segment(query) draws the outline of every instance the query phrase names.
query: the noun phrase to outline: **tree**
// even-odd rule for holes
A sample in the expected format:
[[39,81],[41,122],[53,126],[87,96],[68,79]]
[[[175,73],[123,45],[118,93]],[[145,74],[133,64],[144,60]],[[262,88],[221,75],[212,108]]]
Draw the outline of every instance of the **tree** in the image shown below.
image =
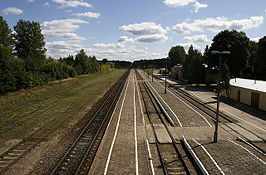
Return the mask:
[[[225,30],[220,32],[213,38],[213,42],[210,48],[210,51],[214,50],[223,51],[229,51],[232,53],[229,55],[223,55],[222,57],[222,61],[226,63],[228,65],[231,76],[237,77],[238,76],[243,76],[243,71],[247,66],[247,60],[249,56],[249,50],[248,52],[249,43],[249,39],[244,32],[239,32],[235,30],[229,31],[230,30]],[[215,55],[208,54],[207,59],[207,63],[209,67],[213,67],[218,66],[218,57],[219,56]]]
[[257,51],[256,53],[255,70],[256,77],[257,79],[266,80],[266,36],[265,36],[259,40],[258,45]]
[[183,46],[178,45],[173,47],[172,47],[169,52],[168,55],[170,59],[169,61],[169,65],[167,66],[172,67],[177,64],[181,64],[185,58],[186,54],[186,53]]
[[226,93],[228,98],[230,98],[229,92],[230,82],[229,84],[230,78],[230,74],[229,69],[226,63],[224,62],[221,68],[221,88],[224,89],[225,89]]
[[88,63],[88,57],[83,49],[76,55],[75,59],[74,66],[76,70],[79,75],[88,73],[89,66]]
[[183,67],[182,69],[183,73],[183,77],[189,81],[189,82],[194,83],[200,83],[204,82],[204,68],[202,64],[203,64],[203,58],[201,54],[198,50],[194,50],[192,44],[188,51],[188,53],[186,56],[184,61],[183,62]]
[[73,55],[69,55],[68,57],[62,59],[62,61],[66,63],[67,65],[74,66],[74,56]]
[[25,60],[26,65],[26,69],[29,71],[36,72],[40,71],[41,68],[44,63],[45,59],[45,53],[46,51],[45,46],[44,37],[41,32],[41,28],[39,23],[37,22],[33,22],[21,20],[20,19],[16,26],[14,26],[15,36],[14,34],[15,40],[15,47],[16,55],[20,58],[24,60]]
[[0,17],[0,46],[6,47],[11,49],[13,43],[12,34],[11,36],[11,31],[8,26],[7,22],[5,20],[4,21],[2,16],[0,16]]

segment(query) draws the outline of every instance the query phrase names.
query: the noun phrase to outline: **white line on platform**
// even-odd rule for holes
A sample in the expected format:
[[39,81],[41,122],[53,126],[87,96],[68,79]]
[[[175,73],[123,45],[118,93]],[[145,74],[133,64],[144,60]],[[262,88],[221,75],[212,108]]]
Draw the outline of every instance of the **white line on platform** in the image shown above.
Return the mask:
[[[169,90],[167,91],[169,92],[174,96],[180,100],[180,101],[191,109],[203,118],[210,127],[212,127],[212,126],[205,117],[193,108],[181,99],[175,94]],[[155,80],[157,84],[160,84],[158,85],[163,86],[161,84],[156,81],[158,80]],[[213,119],[212,117],[211,119]]]
[[128,80],[126,88],[123,99],[119,114],[117,123],[116,128],[112,142],[109,152],[108,157],[106,163],[105,169],[104,171],[104,175],[108,174],[107,173],[108,168],[112,152],[113,148],[116,138],[120,122],[120,118],[121,118],[122,111],[124,104],[125,99],[127,92],[129,81],[130,80]]
[[266,165],[266,162],[261,159],[254,154],[249,150],[243,146],[239,144],[234,142],[235,141],[229,140],[230,142],[240,147],[249,153],[261,162],[265,165]]
[[134,103],[134,133],[135,149],[135,157],[136,171],[136,175],[140,174],[139,173],[138,166],[138,156],[137,141],[137,135],[136,120],[136,108],[135,93],[135,74],[133,77],[133,89],[134,93],[133,91],[134,101],[133,99]]
[[155,175],[154,169],[153,165],[152,158],[151,154],[148,140],[146,138],[146,143],[149,157],[150,164],[152,173],[152,175]]
[[214,164],[220,172],[221,174],[225,175],[225,174],[214,159],[206,149],[206,148],[194,139],[193,140],[194,142],[199,145],[210,158]]
[[140,98],[139,87],[136,81],[136,84],[138,96],[139,103],[142,116],[142,121],[145,126],[145,124],[144,115],[142,107],[142,103]]

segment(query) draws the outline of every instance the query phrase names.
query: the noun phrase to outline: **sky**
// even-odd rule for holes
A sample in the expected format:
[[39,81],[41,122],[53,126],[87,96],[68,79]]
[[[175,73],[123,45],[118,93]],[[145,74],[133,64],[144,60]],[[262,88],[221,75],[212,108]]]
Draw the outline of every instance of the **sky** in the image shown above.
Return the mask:
[[1,0],[0,14],[7,22],[11,30],[20,19],[39,22],[45,39],[47,51],[47,56],[51,56],[56,59],[70,55],[76,55],[82,48],[90,56],[95,56],[99,60],[106,58],[109,60],[121,60],[132,61],[142,59],[157,59],[167,57],[171,47],[178,45],[182,45],[187,50],[192,43],[194,48],[203,52],[206,46],[211,44],[214,36],[222,30],[232,30],[243,31],[251,40],[256,41],[266,35],[266,26],[265,22],[266,14],[266,0]]

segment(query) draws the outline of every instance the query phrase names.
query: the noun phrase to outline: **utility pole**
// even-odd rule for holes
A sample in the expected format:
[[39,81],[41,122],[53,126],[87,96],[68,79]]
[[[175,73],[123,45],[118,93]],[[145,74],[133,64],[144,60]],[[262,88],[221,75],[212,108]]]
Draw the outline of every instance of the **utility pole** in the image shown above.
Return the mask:
[[230,54],[230,51],[221,51],[223,52],[217,51],[211,51],[211,54],[219,54],[219,66],[218,81],[218,88],[217,103],[216,118],[215,126],[214,139],[214,143],[217,143],[218,137],[218,130],[219,114],[219,109],[220,97],[221,89],[220,85],[221,77],[221,55],[224,54]]

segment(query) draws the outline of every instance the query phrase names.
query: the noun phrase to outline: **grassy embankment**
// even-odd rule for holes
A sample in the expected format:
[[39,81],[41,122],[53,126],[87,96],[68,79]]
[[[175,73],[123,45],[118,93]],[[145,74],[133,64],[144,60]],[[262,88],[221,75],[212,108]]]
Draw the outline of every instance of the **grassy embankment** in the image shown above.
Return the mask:
[[60,81],[51,82],[46,85],[11,93],[0,97],[0,148],[7,147],[6,143],[11,140],[22,140],[38,129],[46,128],[48,129],[43,129],[42,133],[49,132],[51,128],[61,128],[73,121],[73,120],[82,118],[85,110],[88,110],[88,106],[92,106],[97,100],[101,96],[108,90],[115,81],[119,79],[126,70],[117,69],[102,73],[95,73],[88,75],[83,75],[76,78],[63,80],[60,87]]

